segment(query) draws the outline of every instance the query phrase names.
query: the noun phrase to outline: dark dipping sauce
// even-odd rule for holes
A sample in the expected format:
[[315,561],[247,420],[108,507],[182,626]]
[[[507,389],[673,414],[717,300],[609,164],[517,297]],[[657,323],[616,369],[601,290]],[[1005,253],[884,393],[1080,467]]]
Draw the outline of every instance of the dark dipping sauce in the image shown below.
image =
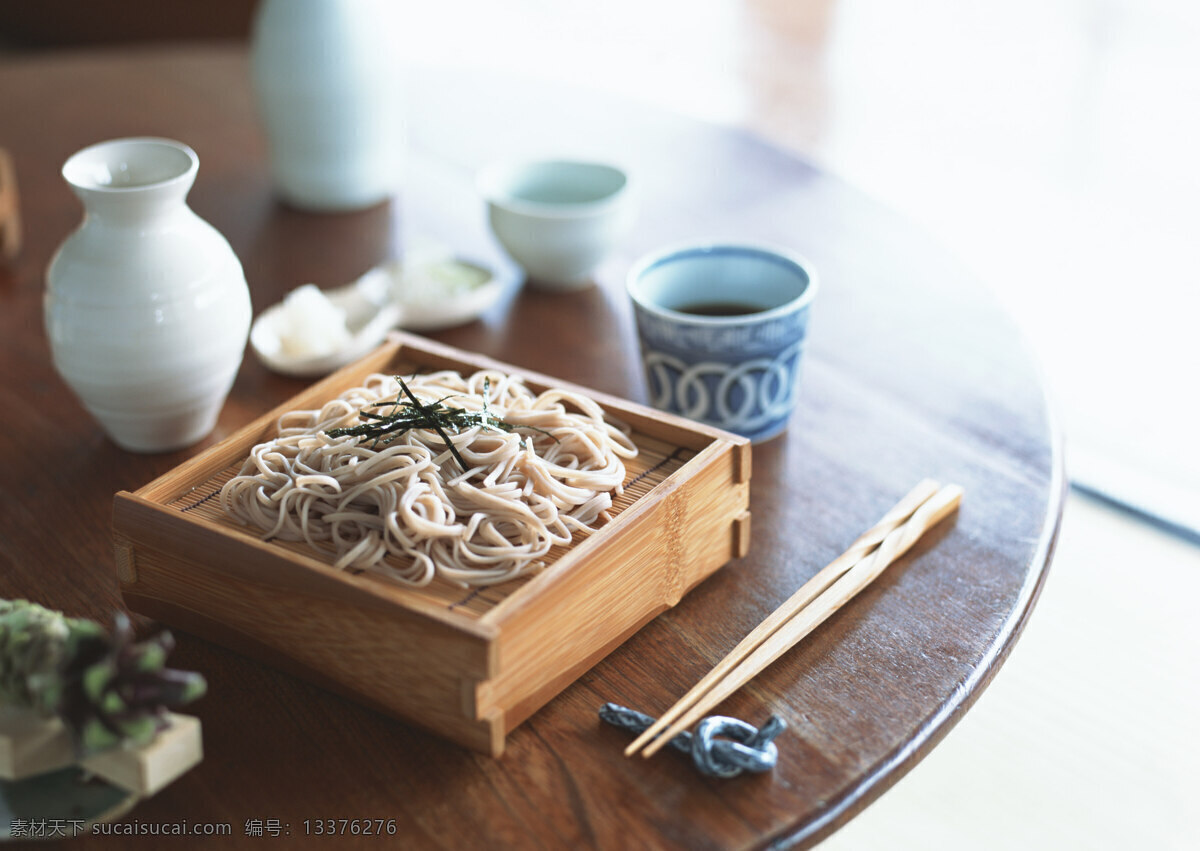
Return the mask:
[[756,305],[734,302],[704,302],[675,308],[677,312],[705,316],[741,316],[761,312],[765,309]]

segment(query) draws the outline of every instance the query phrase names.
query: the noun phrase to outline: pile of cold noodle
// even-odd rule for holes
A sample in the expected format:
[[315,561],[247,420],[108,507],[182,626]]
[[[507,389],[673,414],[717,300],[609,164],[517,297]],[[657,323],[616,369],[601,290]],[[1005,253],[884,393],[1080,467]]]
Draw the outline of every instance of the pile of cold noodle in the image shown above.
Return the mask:
[[[503,582],[542,566],[552,546],[569,544],[574,534],[605,518],[625,479],[625,460],[638,454],[626,431],[605,420],[601,407],[585,396],[557,388],[536,395],[515,378],[490,370],[466,376],[447,371],[402,378],[376,374],[318,410],[289,412],[279,419],[277,437],[255,447],[238,474],[224,486],[219,497],[224,512],[264,532],[263,538],[304,542],[332,556],[335,568],[363,568],[405,585],[422,586],[439,576],[458,584],[476,586]],[[479,419],[460,431],[408,428],[382,438],[329,434],[397,411],[410,398]]]

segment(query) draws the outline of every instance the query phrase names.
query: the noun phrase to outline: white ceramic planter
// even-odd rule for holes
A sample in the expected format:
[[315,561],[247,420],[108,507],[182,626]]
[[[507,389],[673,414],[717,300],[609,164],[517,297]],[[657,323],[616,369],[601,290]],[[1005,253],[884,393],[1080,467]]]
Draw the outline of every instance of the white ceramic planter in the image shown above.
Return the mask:
[[168,451],[192,445],[211,431],[241,363],[250,326],[251,304],[242,266],[225,238],[187,206],[186,197],[197,175],[198,158],[190,147],[167,139],[141,138],[103,142],[78,152],[64,164],[62,174],[85,207],[83,223],[60,247],[47,270],[45,320],[55,368],[113,440],[125,449],[142,452]]
[[279,196],[296,207],[317,211],[341,211],[367,207],[387,200],[399,187],[403,152],[402,95],[393,5],[383,0],[264,0],[254,20],[251,54],[252,77],[260,115],[267,138],[272,179]]

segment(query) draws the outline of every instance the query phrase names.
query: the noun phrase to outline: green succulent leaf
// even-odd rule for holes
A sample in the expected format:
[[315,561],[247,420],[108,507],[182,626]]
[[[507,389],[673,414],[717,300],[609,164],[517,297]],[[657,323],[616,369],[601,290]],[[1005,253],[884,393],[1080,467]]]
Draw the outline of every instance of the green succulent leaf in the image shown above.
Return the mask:
[[123,744],[142,744],[155,737],[165,712],[200,698],[206,692],[206,682],[200,674],[165,668],[167,657],[175,642],[167,632],[135,644],[129,619],[119,612],[110,632],[94,621],[69,618],[31,602],[0,600],[0,703],[32,708],[44,715],[60,717],[71,731],[80,756]]

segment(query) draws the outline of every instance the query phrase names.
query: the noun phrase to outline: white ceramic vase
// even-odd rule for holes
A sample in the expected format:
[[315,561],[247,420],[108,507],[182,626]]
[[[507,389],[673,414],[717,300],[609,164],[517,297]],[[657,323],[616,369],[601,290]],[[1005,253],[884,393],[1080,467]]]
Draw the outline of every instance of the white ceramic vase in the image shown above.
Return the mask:
[[55,368],[107,433],[120,447],[139,452],[169,451],[195,444],[211,432],[243,359],[251,317],[250,297],[241,264],[225,238],[187,206],[186,198],[198,171],[198,157],[190,147],[167,139],[135,138],[108,141],[84,149],[66,161],[61,173],[85,207],[83,224],[63,242],[47,270],[45,320]]
[[255,16],[251,42],[251,71],[258,109],[267,140],[273,185],[280,196],[295,207],[316,211],[358,210],[383,202],[398,191],[403,154],[402,91],[395,26],[395,5],[385,0],[264,0]]

